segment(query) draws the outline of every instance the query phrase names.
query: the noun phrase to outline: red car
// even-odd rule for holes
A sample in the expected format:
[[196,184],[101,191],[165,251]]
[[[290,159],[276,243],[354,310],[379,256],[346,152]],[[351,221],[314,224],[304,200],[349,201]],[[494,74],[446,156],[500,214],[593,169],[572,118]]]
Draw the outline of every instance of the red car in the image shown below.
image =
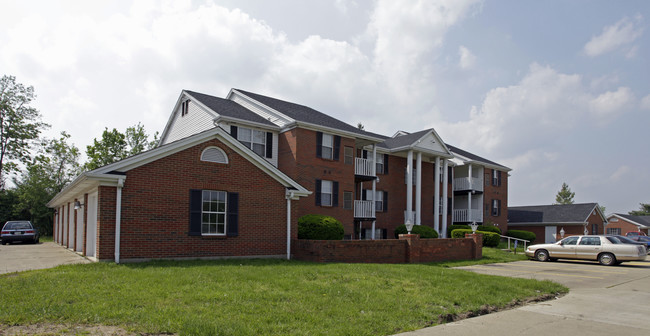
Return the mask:
[[627,232],[626,235],[628,237],[635,237],[642,236],[646,236],[648,235],[644,232],[640,231],[629,231],[631,232]]

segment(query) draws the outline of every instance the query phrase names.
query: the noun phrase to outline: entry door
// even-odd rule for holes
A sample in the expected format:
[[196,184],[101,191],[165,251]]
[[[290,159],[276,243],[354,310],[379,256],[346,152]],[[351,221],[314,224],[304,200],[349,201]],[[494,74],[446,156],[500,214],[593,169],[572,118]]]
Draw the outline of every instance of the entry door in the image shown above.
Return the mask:
[[82,252],[83,242],[84,237],[83,236],[84,229],[83,226],[83,219],[84,213],[83,208],[79,208],[81,209],[76,210],[77,217],[76,228],[76,232],[75,251],[78,252]]
[[553,243],[557,241],[556,236],[558,239],[557,234],[557,227],[555,226],[546,226],[545,229],[545,243]]
[[86,256],[91,257],[96,257],[97,221],[97,193],[93,193],[88,196],[87,223],[86,250]]

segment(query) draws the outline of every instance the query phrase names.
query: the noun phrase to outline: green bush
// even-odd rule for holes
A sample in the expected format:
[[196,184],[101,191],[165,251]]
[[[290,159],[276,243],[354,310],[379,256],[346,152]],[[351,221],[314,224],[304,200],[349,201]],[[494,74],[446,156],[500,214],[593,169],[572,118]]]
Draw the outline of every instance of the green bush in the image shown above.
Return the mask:
[[506,232],[506,236],[522,239],[528,240],[531,245],[536,239],[536,234],[532,232],[523,230],[509,230]]
[[[498,227],[491,225],[479,225],[476,231],[492,232],[496,233],[500,235],[502,234],[502,232]],[[451,233],[453,230],[460,229],[467,229],[471,230],[470,226],[468,225],[449,225],[447,229],[447,236],[451,238]]]
[[[414,225],[411,234],[419,234],[421,238],[438,238],[438,233],[432,228],[428,226],[422,225]],[[399,234],[407,234],[407,230],[405,224],[398,226],[395,230],[395,238],[397,239],[399,236]]]
[[[480,231],[475,232],[483,234],[483,246],[488,247],[498,247],[500,240],[500,235],[496,233],[492,232]],[[465,234],[472,233],[472,229],[456,229],[451,232],[451,238],[465,238]]]
[[303,216],[298,219],[298,239],[323,240],[342,240],[344,236],[344,229],[342,223],[333,217],[322,215],[311,214]]

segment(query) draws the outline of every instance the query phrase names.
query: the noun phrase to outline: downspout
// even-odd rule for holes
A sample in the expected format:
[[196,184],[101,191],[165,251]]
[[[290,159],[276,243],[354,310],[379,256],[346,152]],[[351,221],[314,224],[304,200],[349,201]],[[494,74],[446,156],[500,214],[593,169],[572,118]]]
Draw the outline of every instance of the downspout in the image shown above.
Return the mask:
[[287,260],[291,260],[291,201],[294,196],[294,192],[292,191],[287,191],[286,197],[287,201]]
[[115,232],[115,261],[118,265],[120,262],[120,247],[121,213],[121,208],[122,188],[124,184],[124,179],[119,177],[117,185],[116,208]]

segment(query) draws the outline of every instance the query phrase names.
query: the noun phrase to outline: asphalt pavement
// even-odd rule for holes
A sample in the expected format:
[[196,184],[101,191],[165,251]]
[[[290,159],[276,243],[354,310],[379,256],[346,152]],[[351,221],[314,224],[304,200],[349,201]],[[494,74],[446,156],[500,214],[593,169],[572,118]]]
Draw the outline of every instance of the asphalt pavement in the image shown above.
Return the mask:
[[0,274],[17,272],[30,270],[50,268],[64,264],[90,263],[91,261],[80,255],[72,251],[52,242],[43,242],[38,244],[19,243],[15,243],[7,245],[0,245]]
[[628,335],[647,334],[650,330],[650,325],[647,321],[647,304],[650,300],[650,261],[624,263],[619,266],[602,266],[593,262],[569,261],[545,262],[527,261],[471,266],[459,268],[479,273],[503,276],[553,280],[570,288],[570,293],[557,299],[528,305],[508,310],[401,334],[403,336],[452,335],[499,335]]

